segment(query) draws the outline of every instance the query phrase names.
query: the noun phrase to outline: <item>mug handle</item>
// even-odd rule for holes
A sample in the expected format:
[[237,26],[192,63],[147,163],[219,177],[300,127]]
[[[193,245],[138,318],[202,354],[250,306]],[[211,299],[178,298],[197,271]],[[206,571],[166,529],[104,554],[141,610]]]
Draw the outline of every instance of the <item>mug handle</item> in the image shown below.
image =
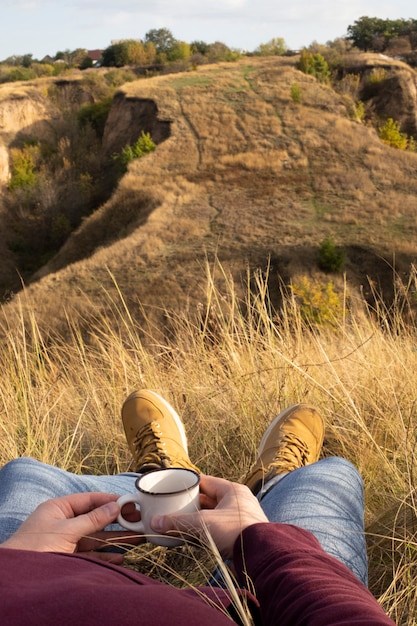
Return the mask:
[[[122,515],[122,513],[120,513],[117,518],[118,523],[123,527],[130,530],[134,531],[138,533],[145,534],[145,531],[143,521],[141,520],[137,522],[130,522],[126,520]],[[139,494],[127,494],[122,496],[117,500],[117,504],[122,508],[126,504],[129,502],[132,502],[140,504],[140,498]]]

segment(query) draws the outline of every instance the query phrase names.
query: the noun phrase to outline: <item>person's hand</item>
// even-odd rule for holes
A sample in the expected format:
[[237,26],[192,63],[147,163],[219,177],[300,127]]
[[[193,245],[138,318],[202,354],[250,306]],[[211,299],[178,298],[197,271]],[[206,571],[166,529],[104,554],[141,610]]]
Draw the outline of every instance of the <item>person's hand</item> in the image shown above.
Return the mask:
[[200,502],[202,510],[191,514],[156,516],[152,519],[151,525],[153,530],[159,533],[166,533],[177,530],[196,537],[203,541],[208,530],[223,558],[231,558],[235,541],[244,529],[256,523],[268,521],[258,501],[248,487],[222,479],[208,476],[201,476],[200,489]]
[[49,500],[39,505],[13,535],[0,545],[1,548],[17,549],[44,552],[62,552],[67,553],[84,552],[108,561],[121,563],[123,559],[123,554],[97,551],[101,548],[107,547],[111,544],[135,544],[142,541],[140,537],[126,531],[102,531],[105,527],[116,519],[120,511],[120,507],[116,502],[118,495],[95,492],[74,494]]

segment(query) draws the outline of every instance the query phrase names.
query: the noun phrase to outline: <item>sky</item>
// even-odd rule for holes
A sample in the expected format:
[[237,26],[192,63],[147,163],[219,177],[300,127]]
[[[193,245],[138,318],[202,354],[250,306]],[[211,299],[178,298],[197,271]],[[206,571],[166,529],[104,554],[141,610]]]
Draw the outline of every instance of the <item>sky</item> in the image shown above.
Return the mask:
[[253,51],[260,43],[266,43],[275,37],[282,37],[290,49],[299,49],[315,41],[323,43],[346,35],[347,27],[362,16],[379,17],[384,19],[417,18],[417,8],[414,0],[399,0],[395,3],[383,0],[159,0],[0,0],[0,61],[14,55],[33,54],[34,58],[41,59],[48,54],[52,56],[61,51],[79,48],[91,49],[103,49],[111,45],[112,40],[127,39],[142,39],[151,28],[168,28],[176,39],[189,42],[200,40],[210,43],[221,41],[231,48]]

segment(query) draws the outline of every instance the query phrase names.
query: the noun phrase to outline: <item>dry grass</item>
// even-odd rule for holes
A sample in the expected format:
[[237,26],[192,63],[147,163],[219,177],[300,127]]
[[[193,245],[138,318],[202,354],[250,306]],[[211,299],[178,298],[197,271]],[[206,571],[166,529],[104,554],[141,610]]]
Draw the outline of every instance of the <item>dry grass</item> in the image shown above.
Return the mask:
[[[417,617],[414,588],[416,584],[416,514],[414,498],[414,470],[416,459],[416,434],[417,352],[415,326],[406,327],[400,309],[389,315],[382,305],[375,317],[364,312],[360,300],[332,327],[308,327],[296,303],[287,298],[280,313],[273,310],[267,294],[266,279],[259,275],[252,277],[253,290],[243,303],[237,296],[234,283],[220,266],[207,268],[205,297],[198,308],[186,312],[168,311],[164,313],[169,335],[164,338],[149,318],[140,325],[131,316],[127,302],[116,286],[116,297],[106,290],[109,314],[84,305],[90,316],[86,320],[68,309],[65,340],[40,327],[30,301],[22,303],[20,326],[3,316],[0,361],[1,429],[3,444],[0,454],[2,464],[19,455],[28,455],[76,472],[109,473],[127,470],[130,463],[118,413],[123,399],[134,388],[146,387],[158,390],[180,411],[188,431],[191,457],[205,472],[238,480],[251,465],[263,430],[274,415],[287,405],[301,401],[315,404],[327,419],[325,454],[346,456],[361,470],[365,483],[372,591],[378,596],[385,610],[400,624],[411,624]],[[183,585],[188,577],[192,585],[205,578],[208,572],[191,575],[190,561],[197,556],[180,550],[176,556],[142,548],[134,564],[155,575],[155,558],[159,577]],[[403,286],[402,302],[412,298],[416,281]]]

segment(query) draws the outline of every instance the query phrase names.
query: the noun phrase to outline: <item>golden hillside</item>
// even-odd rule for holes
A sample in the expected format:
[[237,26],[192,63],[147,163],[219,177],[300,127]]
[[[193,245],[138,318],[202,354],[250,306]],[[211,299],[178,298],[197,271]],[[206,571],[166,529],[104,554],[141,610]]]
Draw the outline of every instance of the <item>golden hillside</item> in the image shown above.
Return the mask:
[[[115,96],[103,138],[103,150],[111,153],[137,138],[142,129],[150,132],[158,145],[156,151],[130,164],[128,171],[108,201],[83,222],[58,253],[37,275],[29,290],[41,318],[59,321],[67,308],[73,305],[82,312],[101,306],[103,287],[112,291],[114,279],[134,311],[144,307],[147,312],[198,306],[205,260],[217,258],[235,277],[246,275],[246,267],[266,269],[270,262],[272,279],[278,284],[278,274],[286,284],[295,274],[316,274],[318,247],[327,235],[346,250],[346,275],[353,289],[362,285],[366,294],[369,277],[389,300],[393,282],[392,264],[403,278],[414,259],[417,206],[417,154],[389,148],[380,141],[374,128],[350,118],[346,97],[297,70],[293,58],[245,58],[236,63],[199,67],[197,71],[143,79],[124,85]],[[290,92],[297,84],[301,102],[294,102]],[[390,62],[402,71],[405,64]]]

